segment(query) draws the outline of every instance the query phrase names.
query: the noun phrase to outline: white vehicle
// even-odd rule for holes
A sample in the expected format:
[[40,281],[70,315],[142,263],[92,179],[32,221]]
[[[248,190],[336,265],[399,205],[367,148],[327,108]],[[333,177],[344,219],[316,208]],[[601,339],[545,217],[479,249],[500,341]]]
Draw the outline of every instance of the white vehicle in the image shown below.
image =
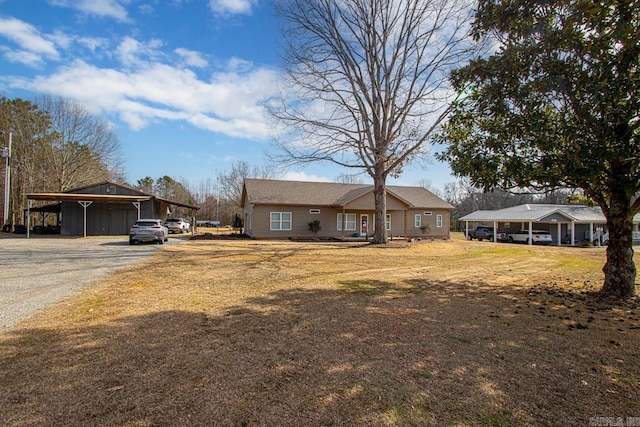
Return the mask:
[[135,224],[131,227],[129,235],[129,242],[131,246],[139,242],[157,242],[160,244],[164,244],[168,239],[168,228],[163,225],[161,219],[138,219]]
[[165,226],[168,228],[169,232],[175,233],[177,232],[181,233],[188,232],[190,228],[190,224],[183,218],[168,218],[165,222]]
[[[532,243],[537,244],[551,244],[554,240],[548,231],[540,230],[532,230],[531,235],[532,239]],[[529,236],[530,234],[528,230],[522,230],[515,233],[510,233],[508,239],[510,242],[529,243]]]

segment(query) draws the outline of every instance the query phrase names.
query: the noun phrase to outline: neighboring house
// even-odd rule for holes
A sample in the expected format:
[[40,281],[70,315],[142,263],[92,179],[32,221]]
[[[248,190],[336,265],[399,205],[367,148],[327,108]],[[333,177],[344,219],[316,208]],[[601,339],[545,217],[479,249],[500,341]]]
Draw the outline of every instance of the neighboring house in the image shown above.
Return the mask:
[[[47,213],[57,213],[60,234],[67,235],[127,235],[131,226],[138,218],[155,218],[165,220],[169,214],[172,206],[182,206],[197,211],[199,207],[161,198],[124,185],[108,182],[102,182],[58,193],[33,193],[27,195],[29,207],[32,201],[49,201],[58,203],[33,209],[34,212],[41,212],[43,216]],[[27,209],[27,231],[29,229],[30,209]]]
[[[606,220],[600,208],[581,205],[526,204],[508,208],[496,210],[479,210],[458,219],[465,222],[465,236],[476,225],[489,225],[493,227],[495,233],[502,231],[512,233],[522,230],[542,230],[549,231],[553,238],[553,243],[559,246],[564,243],[573,245],[581,241],[596,242],[601,242],[606,239]],[[640,240],[640,215],[635,215],[634,220],[634,241]]]
[[[245,179],[241,205],[244,210],[244,225],[246,234],[254,238],[267,239],[300,238],[315,237],[309,230],[308,223],[319,219],[321,230],[317,233],[317,238],[337,238],[368,237],[373,235],[375,224],[373,185],[250,179]],[[425,188],[419,187],[387,186],[387,209],[385,221],[388,237],[423,237],[448,239],[452,206]]]

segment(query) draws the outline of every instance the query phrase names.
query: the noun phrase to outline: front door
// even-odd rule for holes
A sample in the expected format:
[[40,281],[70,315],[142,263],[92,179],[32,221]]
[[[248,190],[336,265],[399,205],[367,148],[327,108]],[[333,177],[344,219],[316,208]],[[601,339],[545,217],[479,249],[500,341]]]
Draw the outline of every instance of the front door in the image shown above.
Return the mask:
[[360,234],[364,236],[368,236],[369,235],[368,224],[368,214],[361,214],[361,219],[360,224],[361,222],[361,227]]

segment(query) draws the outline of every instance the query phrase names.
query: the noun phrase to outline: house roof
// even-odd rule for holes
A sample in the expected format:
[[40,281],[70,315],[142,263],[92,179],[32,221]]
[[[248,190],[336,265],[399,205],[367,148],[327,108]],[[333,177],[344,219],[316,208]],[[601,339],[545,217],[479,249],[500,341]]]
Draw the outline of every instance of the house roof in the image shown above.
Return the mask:
[[[281,180],[245,179],[242,200],[243,208],[247,203],[258,204],[308,206],[328,206],[341,207],[358,198],[373,192],[373,185],[318,182],[288,181]],[[451,205],[423,187],[387,186],[387,193],[413,208],[429,208],[454,209]]]
[[[588,223],[605,223],[606,219],[600,207],[592,207],[581,205],[528,204],[497,210],[479,210],[464,216],[459,219],[463,221],[491,221],[514,222],[544,222],[545,219],[555,215],[560,215],[567,218],[567,222]],[[640,222],[640,215],[634,216],[634,222]]]

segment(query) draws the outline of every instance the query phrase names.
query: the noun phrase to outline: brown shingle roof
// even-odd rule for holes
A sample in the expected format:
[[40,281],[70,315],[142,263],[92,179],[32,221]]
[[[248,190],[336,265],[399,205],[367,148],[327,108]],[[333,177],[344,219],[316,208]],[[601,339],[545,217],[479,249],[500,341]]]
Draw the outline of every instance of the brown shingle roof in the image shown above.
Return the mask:
[[[246,203],[257,204],[270,204],[308,206],[341,206],[373,190],[374,185],[292,181],[255,179],[245,179],[242,203],[244,207]],[[387,186],[388,194],[395,196],[415,208],[430,208],[453,209],[452,206],[425,188],[420,187]]]

